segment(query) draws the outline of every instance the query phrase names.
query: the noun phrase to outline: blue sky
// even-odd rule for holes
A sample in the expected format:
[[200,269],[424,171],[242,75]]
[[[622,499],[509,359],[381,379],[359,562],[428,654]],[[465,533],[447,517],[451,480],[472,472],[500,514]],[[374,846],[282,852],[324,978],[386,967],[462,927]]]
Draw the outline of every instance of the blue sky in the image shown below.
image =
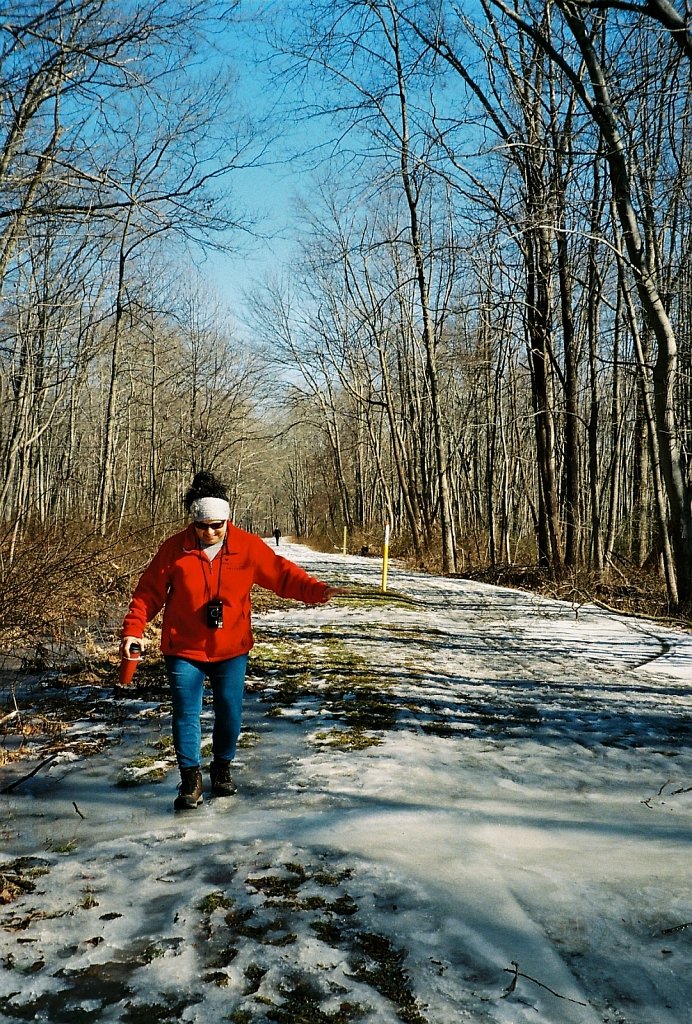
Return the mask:
[[239,209],[256,219],[255,237],[241,233],[232,240],[238,243],[240,251],[237,255],[210,253],[202,269],[202,273],[209,273],[222,298],[235,307],[242,302],[242,293],[266,277],[278,274],[289,259],[294,245],[295,222],[292,215],[297,194],[307,183],[305,166],[295,156],[296,152],[318,138],[321,128],[316,122],[299,126],[284,108],[293,101],[292,95],[282,100],[272,79],[269,62],[273,48],[263,39],[267,16],[277,14],[282,4],[254,0],[241,6],[244,22],[231,28],[221,47],[232,54],[239,107],[259,122],[267,120],[262,132],[266,148],[255,165],[232,172],[230,182]]
[[[287,19],[308,15],[312,5],[255,0],[240,7],[246,19],[222,40],[221,47],[232,53],[237,76],[239,107],[266,121],[267,146],[260,165],[232,173],[232,186],[240,207],[259,216],[256,239],[238,237],[242,252],[236,256],[210,255],[205,267],[223,298],[235,309],[242,305],[243,293],[268,276],[279,276],[291,258],[301,219],[296,209],[297,195],[309,196],[315,189],[315,170],[319,162],[319,146],[323,144],[325,157],[344,127],[346,106],[358,96],[339,84],[317,86],[315,101],[345,105],[337,127],[337,115],[302,117],[296,113],[300,87],[288,84],[284,95],[270,73],[278,67],[278,59],[265,37],[269,16],[278,16],[282,10]],[[381,171],[380,148],[386,144],[382,138],[373,146],[366,127],[349,131],[348,145],[355,146],[357,171],[368,177],[367,161],[374,158],[373,175]],[[445,114],[454,120],[467,104],[461,81],[448,75],[441,89],[436,89],[436,106],[438,117]],[[431,80],[426,79],[416,98],[413,86],[409,100],[419,99],[423,108],[428,108]],[[380,85],[379,64],[375,59],[375,69],[361,68],[360,74],[374,74],[372,81]],[[477,134],[471,143],[474,148],[484,146]],[[350,184],[347,170],[342,176],[345,186]],[[311,159],[299,154],[313,151]],[[465,147],[472,138],[467,134]]]

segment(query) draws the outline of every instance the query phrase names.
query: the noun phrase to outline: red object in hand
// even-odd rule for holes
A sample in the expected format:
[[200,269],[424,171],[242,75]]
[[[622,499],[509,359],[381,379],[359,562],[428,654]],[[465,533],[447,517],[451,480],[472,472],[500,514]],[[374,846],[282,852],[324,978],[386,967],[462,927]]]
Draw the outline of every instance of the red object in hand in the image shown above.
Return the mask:
[[119,670],[119,679],[120,685],[125,686],[129,685],[133,678],[142,654],[142,647],[138,644],[132,644],[130,647],[130,657],[122,657]]

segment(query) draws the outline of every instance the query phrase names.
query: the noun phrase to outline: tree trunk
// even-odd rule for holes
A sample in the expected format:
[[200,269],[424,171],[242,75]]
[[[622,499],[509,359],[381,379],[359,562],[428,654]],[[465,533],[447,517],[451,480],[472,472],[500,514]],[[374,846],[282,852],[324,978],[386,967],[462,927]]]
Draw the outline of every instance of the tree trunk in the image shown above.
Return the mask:
[[426,372],[428,384],[434,441],[434,450],[439,496],[439,516],[442,545],[442,568],[445,573],[453,573],[456,569],[455,544],[450,496],[447,444],[442,419],[442,412],[437,363],[437,342],[432,320],[428,285],[418,213],[418,199],[411,179],[409,145],[408,106],[406,84],[398,42],[398,29],[396,16],[393,12],[392,35],[391,39],[396,66],[401,131],[400,136],[400,172],[409,213],[409,228],[422,321],[422,336],[426,359]]
[[124,316],[125,278],[127,258],[125,246],[130,217],[128,213],[122,232],[118,263],[116,296],[107,402],[105,412],[96,525],[100,535],[105,536],[115,488],[115,447],[117,431],[116,421],[118,400],[118,376],[120,368],[121,335]]
[[670,513],[670,527],[677,579],[677,592],[675,599],[669,583],[669,595],[674,604],[680,603],[684,609],[692,607],[692,490],[686,476],[675,410],[675,389],[678,370],[678,353],[675,332],[667,313],[653,273],[648,263],[633,203],[625,146],[620,134],[604,71],[576,5],[568,0],[557,0],[582,53],[596,101],[591,104],[591,112],[602,133],[615,205],[640,302],[657,343],[657,354],[653,373],[654,407],[660,466],[666,489]]

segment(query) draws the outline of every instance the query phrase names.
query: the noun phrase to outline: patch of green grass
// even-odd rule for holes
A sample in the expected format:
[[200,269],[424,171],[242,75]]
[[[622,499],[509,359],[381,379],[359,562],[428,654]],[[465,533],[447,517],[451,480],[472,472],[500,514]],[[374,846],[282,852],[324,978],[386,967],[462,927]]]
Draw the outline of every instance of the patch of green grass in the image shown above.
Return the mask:
[[326,901],[322,896],[315,895],[303,898],[294,898],[289,901],[285,898],[271,898],[267,900],[265,905],[269,908],[280,909],[285,909],[288,904],[294,911],[310,911],[324,908],[326,905]]
[[[252,666],[248,688],[257,690],[263,703],[271,704],[266,717],[280,717],[284,708],[306,700],[318,705],[320,710],[360,731],[388,729],[394,727],[398,710],[391,693],[396,679],[375,674],[364,659],[337,637],[323,631],[321,646],[313,653],[288,641],[267,644]],[[355,734],[347,744],[347,749],[359,749],[377,744],[377,740],[366,741],[363,735]],[[316,664],[313,669],[313,656]]]
[[285,869],[297,876],[303,881],[307,880],[307,875],[304,867],[298,862],[284,862]]
[[250,938],[260,941],[271,927],[271,924],[255,924],[251,923],[255,917],[254,909],[250,908],[237,908],[228,912],[225,916],[224,921],[234,937]]
[[246,1009],[239,1008],[231,1012],[226,1019],[231,1024],[251,1024],[253,1017],[252,1012]]
[[234,905],[234,900],[223,893],[218,891],[214,891],[202,899],[197,908],[204,914],[208,916],[212,914],[218,909],[230,910]]
[[128,767],[139,769],[142,768],[152,767],[159,759],[151,756],[140,756],[129,762]]
[[369,747],[381,745],[383,740],[379,737],[367,732],[361,727],[340,729],[336,727],[326,732],[322,731],[315,734],[314,740],[333,749],[349,752],[356,750],[363,750]]
[[293,876],[292,877],[273,875],[268,876],[258,876],[246,878],[246,885],[264,893],[267,897],[275,899],[278,897],[293,897],[304,880],[299,877]]
[[454,734],[455,731],[450,723],[442,719],[434,719],[429,721],[421,722],[420,727],[424,733],[441,737],[447,737]]
[[280,674],[291,676],[307,672],[312,666],[311,652],[305,645],[301,645],[289,639],[277,639],[270,641],[260,641],[253,649],[250,664],[251,675],[265,678]]
[[203,981],[207,983],[212,983],[219,987],[227,987],[230,980],[227,974],[221,971],[215,971],[203,976]]
[[134,758],[121,768],[116,784],[120,787],[131,787],[159,782],[165,779],[172,764],[172,757],[162,764],[162,756],[148,755],[143,754]]
[[271,937],[267,936],[262,940],[263,944],[276,947],[283,947],[295,944],[298,938],[296,933],[290,932],[276,937]]
[[265,714],[269,718],[277,718],[282,716],[283,712],[283,708],[278,706],[272,708]]
[[168,771],[163,767],[153,768],[147,772],[130,777],[126,775],[121,776],[117,781],[116,785],[122,788],[135,787],[148,784],[161,782],[167,777]]
[[238,739],[237,745],[238,749],[250,749],[258,745],[260,741],[260,737],[259,733],[247,730],[249,731],[242,731]]
[[314,881],[321,886],[331,887],[335,887],[352,877],[353,873],[352,868],[347,868],[340,871],[331,871],[323,869],[315,873],[313,876]]
[[55,841],[50,839],[47,839],[45,844],[46,848],[56,853],[66,855],[75,851],[78,847],[78,842],[74,839],[59,841]]
[[90,910],[95,909],[99,905],[93,891],[89,886],[83,890],[82,900],[78,906],[79,909]]

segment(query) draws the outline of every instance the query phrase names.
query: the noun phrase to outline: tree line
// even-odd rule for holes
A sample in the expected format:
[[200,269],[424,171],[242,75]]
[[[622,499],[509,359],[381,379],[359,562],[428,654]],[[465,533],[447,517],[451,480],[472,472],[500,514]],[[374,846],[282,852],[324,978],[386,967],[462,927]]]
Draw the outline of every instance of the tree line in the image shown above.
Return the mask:
[[3,466],[0,508],[10,558],[30,522],[62,527],[73,519],[102,533],[136,510],[153,522],[172,515],[189,475],[201,464],[218,462],[229,438],[240,446],[261,376],[235,339],[238,330],[190,270],[195,255],[236,246],[238,233],[252,230],[251,215],[239,216],[231,186],[233,172],[256,159],[263,143],[252,117],[241,118],[228,58],[213,41],[238,4],[180,3],[169,0],[80,0],[49,5],[41,2],[6,5],[0,30],[3,124],[0,146],[0,454]]
[[194,252],[232,246],[251,223],[238,217],[229,183],[271,141],[273,127],[239,115],[214,39],[239,6],[164,0],[75,0],[70,4],[11,4],[0,32],[3,120],[0,154],[0,437],[3,558],[10,561],[32,523],[56,530],[78,521],[103,534],[134,516],[157,525],[179,516],[181,495],[193,471],[203,465],[227,477],[240,525],[306,535],[319,529],[368,536],[389,521],[399,544],[423,563],[438,550],[444,572],[462,571],[470,562],[534,560],[554,573],[583,566],[603,574],[619,560],[662,567],[671,608],[692,603],[692,357],[690,339],[690,32],[686,17],[669,4],[482,0],[473,6],[444,1],[313,0],[298,16],[290,3],[261,25],[285,119],[306,122],[322,155],[296,219],[296,256],[249,297],[242,331],[189,274]]
[[586,566],[602,574],[618,559],[662,566],[671,605],[689,606],[692,594],[690,263],[690,39],[688,22],[669,5],[479,0],[479,4],[363,2],[313,4],[314,20],[285,28],[276,46],[283,58],[277,73],[306,82],[300,104],[340,128],[331,167],[306,212],[301,273],[257,297],[257,322],[302,375],[293,395],[318,417],[335,481],[332,515],[353,526],[384,518],[406,533],[417,556],[439,543],[444,571],[456,571],[471,556],[506,562],[527,551],[554,573]]

